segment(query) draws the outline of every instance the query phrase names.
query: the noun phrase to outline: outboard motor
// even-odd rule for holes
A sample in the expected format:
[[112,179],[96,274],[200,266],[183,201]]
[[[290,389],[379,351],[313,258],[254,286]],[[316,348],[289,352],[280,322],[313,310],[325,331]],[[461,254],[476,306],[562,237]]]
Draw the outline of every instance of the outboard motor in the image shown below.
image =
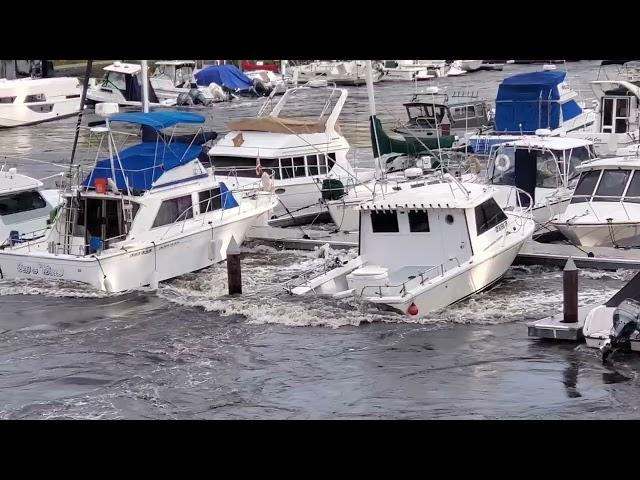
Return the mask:
[[192,106],[194,105],[192,97],[187,93],[180,93],[177,98],[175,103],[179,106]]
[[322,195],[322,199],[325,201],[336,200],[346,195],[346,192],[343,183],[338,179],[324,179],[322,183],[322,187],[321,191]]
[[633,299],[624,299],[616,309],[613,314],[613,327],[609,338],[601,347],[603,365],[611,354],[619,350],[630,351],[630,338],[633,333],[640,333],[640,302]]

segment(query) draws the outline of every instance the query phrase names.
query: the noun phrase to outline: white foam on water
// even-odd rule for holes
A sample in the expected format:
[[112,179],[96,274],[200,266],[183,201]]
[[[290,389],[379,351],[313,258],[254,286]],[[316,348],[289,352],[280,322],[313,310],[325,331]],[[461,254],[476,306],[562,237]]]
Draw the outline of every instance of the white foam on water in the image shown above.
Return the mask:
[[65,282],[41,280],[17,279],[8,279],[0,281],[0,296],[17,295],[40,295],[52,297],[102,298],[122,295],[130,292],[129,291],[114,293],[109,293],[97,290],[85,284],[73,282]]
[[[442,325],[453,323],[494,324],[535,319],[559,312],[563,306],[562,273],[560,269],[538,266],[517,266],[510,269],[500,284],[492,290],[475,295],[469,299],[416,319],[393,312],[381,311],[371,305],[359,304],[353,297],[339,300],[320,296],[294,296],[285,292],[283,286],[286,281],[311,269],[321,271],[323,265],[332,265],[337,257],[341,263],[356,256],[356,250],[336,251],[325,245],[313,251],[285,251],[263,246],[251,246],[243,249],[243,295],[228,296],[226,265],[222,262],[194,275],[186,276],[161,284],[158,293],[160,297],[181,305],[200,308],[226,315],[242,315],[252,324],[278,324],[290,326],[323,326],[333,328],[376,321]],[[620,281],[634,274],[630,271],[600,272],[580,270],[585,279],[612,279],[607,285],[581,285],[579,301],[580,305],[600,304],[606,301],[622,286]]]

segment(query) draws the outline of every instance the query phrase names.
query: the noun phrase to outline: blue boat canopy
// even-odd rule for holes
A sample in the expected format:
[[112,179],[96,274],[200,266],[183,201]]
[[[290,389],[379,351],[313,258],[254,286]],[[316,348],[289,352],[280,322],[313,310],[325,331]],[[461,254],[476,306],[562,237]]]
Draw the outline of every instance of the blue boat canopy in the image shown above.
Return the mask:
[[[168,145],[163,142],[143,142],[123,150],[119,153],[120,161],[114,156],[113,161],[116,180],[116,184],[119,189],[126,190],[125,175],[130,188],[142,191],[150,189],[152,185],[164,172],[185,164],[198,157],[202,150],[200,145],[191,145],[184,143],[173,143]],[[93,170],[83,183],[84,186],[95,187],[95,178],[113,178],[111,167],[111,158],[97,161]]]
[[207,86],[211,83],[215,83],[218,85],[223,86],[234,91],[242,91],[251,89],[253,86],[253,81],[239,69],[233,65],[212,65],[201,70],[195,74],[197,85],[203,86]]
[[152,112],[129,112],[116,114],[109,120],[136,124],[146,126],[159,130],[183,123],[205,123],[205,117],[194,113],[174,111],[156,111]]
[[563,122],[582,114],[582,109],[573,99],[561,104],[559,100],[560,96],[558,85],[565,80],[566,72],[562,71],[544,71],[519,74],[507,78],[500,84],[496,100],[495,130],[501,133],[505,132],[529,134],[540,128],[557,129]]

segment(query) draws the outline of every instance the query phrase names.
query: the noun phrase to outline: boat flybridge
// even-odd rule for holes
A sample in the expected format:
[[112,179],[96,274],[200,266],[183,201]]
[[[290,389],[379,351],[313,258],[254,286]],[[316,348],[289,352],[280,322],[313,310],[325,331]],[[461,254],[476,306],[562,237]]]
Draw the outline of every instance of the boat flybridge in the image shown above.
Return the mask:
[[[288,90],[267,115],[269,101],[265,103],[255,118],[238,119],[228,122],[230,132],[216,143],[208,152],[215,176],[234,189],[253,183],[266,171],[272,173],[276,190],[282,205],[275,210],[276,216],[297,214],[295,216],[316,215],[321,211],[322,186],[339,179],[348,191],[357,184],[371,180],[375,174],[375,168],[354,168],[346,158],[350,145],[340,131],[337,121],[348,94],[347,89],[296,87]],[[301,104],[305,106],[302,117],[300,112]]]
[[583,109],[577,101],[578,93],[570,88],[566,80],[566,72],[556,70],[517,74],[504,79],[498,89],[495,104],[494,128],[471,136],[467,141],[467,148],[476,154],[488,155],[494,145],[515,140],[525,135],[531,135],[540,129],[549,130],[551,136],[567,135],[571,132],[587,132],[591,130],[596,118],[593,110]]
[[638,142],[640,135],[640,69],[628,69],[625,76],[619,79],[611,80],[598,80],[590,82],[591,87],[596,97],[595,103],[595,121],[593,127],[590,131],[582,131],[570,132],[571,136],[588,139],[594,142],[597,152],[602,155],[615,155],[616,150]]
[[0,127],[13,127],[34,124],[59,119],[76,114],[80,109],[82,87],[77,78],[65,77],[54,77],[52,78],[23,78],[10,80],[0,79]]
[[[269,178],[258,179],[252,191],[247,187],[238,193],[230,190],[224,182],[217,181],[198,159],[201,149],[199,131],[190,142],[173,140],[173,132],[178,124],[203,124],[204,117],[191,113],[170,111],[117,113],[117,104],[98,104],[97,113],[106,117],[106,126],[92,127],[91,134],[97,136],[98,149],[94,167],[86,176],[77,168],[78,176],[64,193],[64,204],[42,238],[31,241],[28,233],[13,240],[13,245],[0,251],[0,275],[5,278],[51,279],[82,282],[102,291],[118,292],[150,285],[155,288],[158,282],[201,269],[225,259],[228,246],[233,242],[239,245],[252,225],[265,222],[276,203],[276,194],[263,188],[269,188]],[[111,125],[117,122],[152,130],[156,136],[155,141],[146,141],[118,150]],[[99,159],[103,147],[110,153],[107,159]],[[171,134],[161,131],[172,128]]]
[[291,293],[299,295],[314,293],[344,298],[351,297],[416,318],[464,299],[495,284],[509,268],[525,241],[531,238],[534,226],[529,207],[511,211],[503,211],[495,200],[496,189],[490,186],[460,183],[448,173],[437,179],[427,180],[419,177],[398,191],[389,192],[359,206],[360,217],[359,256],[341,266],[317,276],[302,276],[302,283],[287,287]]
[[18,173],[15,167],[7,169],[5,164],[0,169],[0,246],[10,244],[24,233],[31,232],[31,238],[37,237],[43,234],[50,219],[50,214],[61,202],[60,190],[54,189],[44,189],[43,181]]
[[624,247],[640,247],[640,156],[632,157],[614,157],[601,159],[579,166],[580,177],[567,209],[554,217],[551,222],[563,235],[576,244],[590,247],[601,246]]
[[[593,142],[582,139],[549,136],[549,131],[539,130],[538,135],[524,136],[517,140],[496,145],[492,149],[487,165],[486,176],[462,175],[463,180],[484,183],[494,186],[497,190],[496,199],[503,208],[514,207],[519,203],[527,204],[529,197],[533,200],[532,208],[534,219],[539,224],[546,224],[554,215],[564,211],[568,204],[578,177],[577,167],[583,162],[596,159]],[[512,186],[528,193],[528,197],[517,198],[513,196]]]

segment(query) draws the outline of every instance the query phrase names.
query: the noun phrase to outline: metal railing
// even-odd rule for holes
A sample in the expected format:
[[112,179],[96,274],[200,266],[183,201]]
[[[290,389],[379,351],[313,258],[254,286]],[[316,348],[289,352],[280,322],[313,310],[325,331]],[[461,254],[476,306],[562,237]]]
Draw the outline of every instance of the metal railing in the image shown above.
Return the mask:
[[[432,266],[425,270],[417,273],[415,276],[411,276],[404,282],[392,285],[367,285],[361,288],[360,293],[357,295],[364,298],[366,290],[371,290],[380,298],[388,296],[400,295],[402,297],[409,295],[409,290],[419,285],[421,286],[430,281],[439,277],[443,277],[447,270],[444,263],[438,265]],[[459,268],[461,266],[457,257],[451,257],[448,261],[456,260]],[[415,282],[416,286],[409,286]],[[437,273],[434,275],[429,275],[433,272]],[[383,293],[383,289],[385,289],[384,296]]]

